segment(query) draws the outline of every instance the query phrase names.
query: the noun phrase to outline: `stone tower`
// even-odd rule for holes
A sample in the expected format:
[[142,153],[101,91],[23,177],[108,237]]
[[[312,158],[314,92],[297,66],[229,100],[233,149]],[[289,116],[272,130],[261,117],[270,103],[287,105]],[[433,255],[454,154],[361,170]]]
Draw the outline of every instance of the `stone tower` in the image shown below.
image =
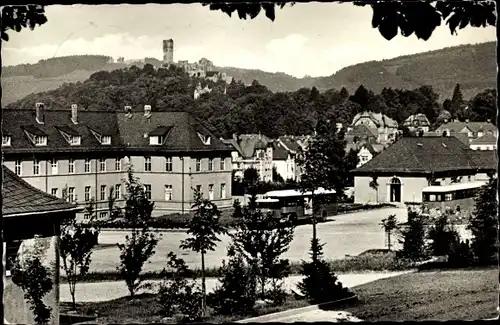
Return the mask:
[[173,63],[173,59],[174,43],[172,39],[168,39],[170,40],[163,40],[163,63],[166,64],[171,64]]

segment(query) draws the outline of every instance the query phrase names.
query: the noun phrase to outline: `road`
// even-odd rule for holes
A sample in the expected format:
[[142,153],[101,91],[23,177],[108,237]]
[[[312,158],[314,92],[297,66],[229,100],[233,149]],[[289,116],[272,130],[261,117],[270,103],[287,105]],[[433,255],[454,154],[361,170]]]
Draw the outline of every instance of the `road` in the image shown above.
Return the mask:
[[[355,255],[369,249],[385,248],[385,235],[379,224],[381,220],[391,214],[395,214],[399,222],[405,222],[407,218],[407,211],[403,208],[386,208],[367,211],[357,212],[330,217],[328,221],[317,225],[317,234],[321,242],[325,244],[323,251],[326,259],[337,259],[344,258],[346,254]],[[191,268],[199,268],[201,263],[199,254],[190,251],[180,250],[179,243],[188,236],[183,232],[162,232],[162,238],[156,248],[156,253],[144,267],[144,271],[161,271],[166,263],[166,256],[171,251],[182,257]],[[312,225],[308,224],[296,227],[294,238],[289,249],[283,256],[293,262],[309,259],[310,240],[312,236]],[[91,272],[114,271],[119,264],[119,250],[115,246],[94,251],[92,255]],[[227,235],[222,237],[215,250],[206,255],[206,267],[218,267],[222,266],[222,260],[226,258],[226,251],[230,240]],[[101,244],[108,244],[123,243],[127,232],[121,231],[103,231],[98,239]]]

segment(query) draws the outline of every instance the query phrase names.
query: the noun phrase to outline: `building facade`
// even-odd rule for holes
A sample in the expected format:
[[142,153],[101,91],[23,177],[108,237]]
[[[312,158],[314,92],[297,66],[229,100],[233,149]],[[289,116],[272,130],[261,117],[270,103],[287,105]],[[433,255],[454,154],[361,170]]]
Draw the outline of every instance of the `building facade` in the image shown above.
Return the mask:
[[[35,187],[53,195],[84,205],[94,198],[96,215],[101,219],[110,215],[110,201],[123,207],[125,190],[124,182],[129,167],[143,185],[147,195],[155,203],[154,216],[172,213],[185,213],[190,212],[194,189],[200,189],[206,197],[212,200],[221,208],[231,207],[231,148],[225,145],[195,118],[185,112],[152,112],[150,105],[145,105],[144,113],[132,112],[129,106],[123,112],[111,112],[79,111],[75,104],[71,110],[48,110],[40,102],[35,110],[4,110],[3,141],[4,165]],[[79,213],[78,217],[88,217]]]
[[363,125],[374,131],[372,133],[377,135],[377,142],[383,144],[389,143],[395,141],[396,137],[398,133],[398,123],[394,120],[381,113],[375,113],[367,111],[356,114],[350,127],[353,128],[359,125]]
[[[437,185],[441,186],[465,182],[475,182],[480,170],[476,154],[455,137],[406,137],[400,139],[364,165],[352,171],[355,177],[355,203],[423,203],[422,191],[426,186]],[[369,185],[375,179],[378,185],[375,189]],[[490,171],[495,166],[484,166]]]

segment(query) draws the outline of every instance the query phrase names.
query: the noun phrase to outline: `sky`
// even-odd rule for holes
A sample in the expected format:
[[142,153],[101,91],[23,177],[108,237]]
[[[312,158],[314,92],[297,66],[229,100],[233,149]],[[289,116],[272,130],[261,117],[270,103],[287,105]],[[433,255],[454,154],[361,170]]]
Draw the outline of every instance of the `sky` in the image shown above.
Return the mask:
[[308,75],[313,77],[330,75],[347,66],[368,61],[386,59],[458,45],[496,41],[495,27],[481,28],[467,28],[458,31],[458,35],[451,35],[448,26],[439,26],[428,41],[418,40],[416,36],[404,37],[400,35],[389,41],[383,38],[378,31],[371,26],[372,11],[370,7],[360,7],[347,3],[299,3],[277,11],[275,22],[270,21],[263,13],[253,20],[240,20],[236,14],[231,17],[221,11],[212,11],[200,4],[148,5],[94,5],[50,6],[45,9],[48,22],[32,31],[27,28],[19,33],[9,31],[10,40],[2,45],[2,66],[37,62],[41,59],[70,55],[92,54],[105,55],[115,58],[140,59],[151,57],[162,59],[162,40],[172,38],[174,42],[174,61],[182,60],[197,61],[204,56],[216,65],[285,73],[298,77]]

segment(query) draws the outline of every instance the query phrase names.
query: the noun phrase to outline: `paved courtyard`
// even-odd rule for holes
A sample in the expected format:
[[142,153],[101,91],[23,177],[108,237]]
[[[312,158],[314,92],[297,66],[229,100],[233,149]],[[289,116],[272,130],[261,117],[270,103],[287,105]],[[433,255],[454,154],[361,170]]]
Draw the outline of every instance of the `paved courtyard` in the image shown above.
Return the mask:
[[[368,249],[385,248],[385,235],[379,224],[381,220],[391,214],[395,214],[399,222],[405,222],[407,218],[407,212],[405,208],[387,208],[368,211],[357,212],[331,217],[329,222],[317,224],[318,237],[325,245],[323,249],[326,259],[339,259],[349,255],[356,255]],[[143,271],[158,271],[164,268],[167,254],[172,251],[184,259],[191,268],[200,267],[200,256],[194,252],[181,250],[179,246],[181,240],[186,238],[186,234],[182,232],[163,232],[155,254],[145,266]],[[295,237],[285,257],[295,262],[310,258],[308,252],[312,235],[312,224],[298,226],[295,231]],[[111,247],[95,251],[92,256],[91,271],[114,271],[119,263],[119,252],[117,248]],[[222,236],[216,250],[207,254],[206,267],[219,267],[226,256],[227,247],[230,240],[228,236]],[[102,231],[99,241],[103,244],[112,244],[123,242],[127,232],[121,231]]]

